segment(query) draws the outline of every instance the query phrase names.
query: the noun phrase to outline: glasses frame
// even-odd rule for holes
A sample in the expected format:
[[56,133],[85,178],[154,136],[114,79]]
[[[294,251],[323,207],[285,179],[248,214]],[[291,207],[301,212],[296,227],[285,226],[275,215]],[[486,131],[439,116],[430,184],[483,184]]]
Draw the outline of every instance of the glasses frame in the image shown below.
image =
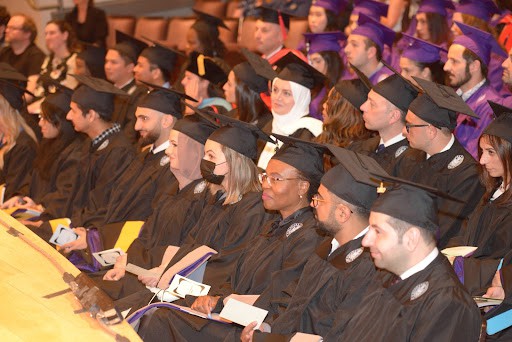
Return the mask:
[[428,127],[432,125],[430,124],[412,124],[406,123],[405,126],[407,133],[410,133],[410,128],[419,127]]
[[297,177],[293,178],[284,178],[271,176],[266,174],[266,172],[261,172],[263,173],[258,174],[258,178],[261,184],[265,184],[263,183],[265,182],[271,187],[275,184],[279,182],[291,180],[300,180],[302,179]]

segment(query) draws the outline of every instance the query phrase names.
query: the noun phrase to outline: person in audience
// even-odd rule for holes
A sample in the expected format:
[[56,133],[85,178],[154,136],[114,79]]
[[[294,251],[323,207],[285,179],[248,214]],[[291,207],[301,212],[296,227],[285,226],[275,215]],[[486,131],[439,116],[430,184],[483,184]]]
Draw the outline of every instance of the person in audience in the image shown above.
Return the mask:
[[[224,94],[222,87],[226,83],[230,69],[224,60],[205,56],[196,52],[192,52],[189,56],[188,63],[185,72],[184,77],[181,81],[187,95],[192,98],[197,100],[199,109],[209,107],[216,112],[221,113],[229,112],[232,108],[231,104],[223,98]],[[185,114],[194,113],[190,107],[186,107]],[[186,101],[191,104],[190,100]]]
[[79,75],[91,76],[97,78],[106,79],[105,70],[105,60],[106,52],[105,48],[101,47],[97,47],[93,45],[88,44],[77,54],[76,58],[75,73]]
[[313,67],[326,76],[325,84],[320,90],[316,89],[312,95],[312,99],[309,112],[312,117],[322,120],[323,119],[321,114],[322,106],[325,101],[330,90],[340,79],[344,68],[343,63],[339,54],[341,49],[340,44],[344,37],[340,30],[333,32],[327,32],[315,34],[309,33],[304,34],[307,49],[307,57],[309,62]]
[[450,38],[449,36],[450,32],[448,25],[448,9],[453,10],[455,7],[451,1],[441,0],[422,0],[415,16],[416,20],[415,36],[420,39],[442,47],[447,49]]
[[173,82],[172,75],[176,72],[175,67],[178,56],[181,54],[156,42],[151,42],[154,44],[145,48],[138,57],[137,62],[134,68],[134,75],[137,82],[142,83],[149,83],[166,88],[170,88]]
[[4,6],[0,6],[0,48],[3,48],[5,45],[5,33],[6,27],[10,18],[10,14],[6,7]]
[[106,43],[106,38],[108,34],[108,24],[105,11],[102,10],[94,6],[94,0],[73,0],[75,7],[65,16],[65,20],[71,25],[79,41],[104,47]]
[[71,216],[73,192],[78,187],[80,182],[77,171],[80,161],[80,151],[83,140],[75,131],[71,123],[66,119],[73,90],[58,85],[55,93],[50,93],[41,104],[41,112],[39,122],[43,138],[38,146],[32,169],[32,175],[28,191],[17,195],[3,203],[2,208],[18,207],[39,210],[41,214],[35,223],[31,221],[30,225],[40,225],[42,221]]
[[290,16],[285,12],[262,6],[257,8],[258,11],[256,23],[256,29],[254,37],[256,44],[257,51],[261,53],[263,58],[269,61],[270,64],[273,64],[282,57],[286,55],[291,50],[284,48],[284,42],[290,28]]
[[387,16],[389,6],[385,3],[374,0],[354,0],[354,7],[350,15],[348,24],[343,31],[348,38],[352,32],[358,25],[359,14],[363,14],[369,17],[374,19],[375,21],[380,22],[381,18]]
[[222,19],[195,9],[193,10],[197,17],[197,19],[188,30],[186,36],[186,53],[188,55],[194,51],[210,57],[223,58],[226,53],[226,47],[219,37],[219,28],[229,30],[228,28]]
[[492,118],[492,111],[487,101],[497,101],[499,96],[489,83],[487,75],[491,52],[505,54],[490,34],[462,23],[456,23],[465,34],[456,37],[448,52],[448,60],[444,67],[448,77],[448,82],[450,86],[457,88],[457,92],[477,115],[479,119],[474,119],[465,115],[459,115],[457,119],[457,126],[455,130],[455,135],[459,141],[474,158],[478,158],[478,140],[482,132],[489,124]]
[[37,143],[37,139],[35,134],[23,117],[21,113],[26,112],[25,104],[23,95],[27,84],[27,78],[9,65],[4,63],[0,63],[0,114],[0,133],[1,137],[0,144],[0,184],[5,184],[4,198],[9,199],[18,194],[28,193],[32,171],[32,165],[36,155]]
[[[33,19],[27,15],[21,14],[16,14],[12,16],[7,24],[5,32],[5,42],[9,44],[0,51],[0,61],[9,64],[28,79],[26,89],[32,93],[36,87],[36,83],[40,73],[42,64],[46,56],[40,48],[34,43],[37,36],[37,28]],[[32,97],[27,93],[25,96],[28,100]]]
[[[504,83],[504,86],[508,87],[511,91],[512,89],[512,47],[508,52],[508,56],[502,64],[502,79]],[[512,96],[507,96],[498,101],[503,105],[507,107],[512,107]]]

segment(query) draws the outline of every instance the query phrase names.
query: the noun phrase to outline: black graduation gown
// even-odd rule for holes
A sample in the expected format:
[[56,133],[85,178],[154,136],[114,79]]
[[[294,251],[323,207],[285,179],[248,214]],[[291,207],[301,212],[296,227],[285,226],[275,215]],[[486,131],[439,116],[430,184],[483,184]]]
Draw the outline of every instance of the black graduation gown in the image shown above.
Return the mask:
[[71,220],[74,225],[79,226],[73,222],[82,223],[83,208],[92,207],[106,207],[117,179],[119,179],[134,159],[134,149],[122,132],[118,132],[110,135],[105,139],[92,147],[89,141],[83,144],[82,157],[80,165],[80,170],[82,174],[81,179],[82,184],[75,197],[73,213]]
[[45,209],[41,216],[41,220],[45,221],[57,218],[70,217],[72,213],[73,196],[80,184],[78,168],[80,163],[81,151],[85,138],[77,137],[70,145],[65,148],[51,166],[50,179],[43,179],[37,169],[33,169],[30,185],[30,190],[28,194],[36,203],[42,204]]
[[439,219],[440,231],[438,235],[438,247],[441,249],[445,248],[449,240],[458,234],[464,221],[475,208],[479,202],[485,190],[479,181],[476,161],[462,146],[456,139],[451,148],[444,152],[433,155],[427,161],[425,152],[410,148],[397,161],[394,168],[393,175],[419,183],[432,186],[454,197],[463,200],[458,202],[443,198],[439,198],[437,203],[439,212]]
[[136,118],[135,114],[138,102],[141,97],[149,91],[146,87],[136,85],[134,78],[130,83],[123,87],[122,90],[126,91],[130,96],[116,96],[114,99],[114,110],[112,116],[112,121],[120,124],[123,132],[130,141],[134,144],[136,144],[138,139],[138,132],[135,131],[135,126]]
[[377,161],[381,166],[381,167],[390,174],[396,161],[409,146],[408,140],[404,138],[404,139],[398,142],[386,147],[381,151],[377,151],[380,141],[380,136],[376,136],[368,139],[354,142],[347,147],[348,149],[371,157]]
[[[144,224],[138,238],[133,241],[127,251],[127,262],[148,269],[159,266],[166,249],[170,245],[179,246],[190,230],[198,220],[208,201],[211,197],[204,181],[200,179],[190,183],[176,194],[162,200],[155,209],[152,214]],[[120,281],[106,281],[102,279],[105,272],[99,272],[90,276],[114,301],[146,288],[134,275],[127,273]],[[103,239],[112,241],[116,241],[120,233],[119,227],[103,231]]]
[[396,282],[397,277],[388,273],[377,273],[362,301],[347,323],[347,312],[338,312],[332,329],[325,337],[325,341],[440,341],[478,341],[481,325],[481,318],[479,310],[472,298],[461,285],[453,271],[449,262],[443,255],[439,254],[425,269],[404,280]]
[[82,210],[80,221],[74,223],[75,225],[82,226],[89,228],[95,227],[99,229],[110,223],[126,221],[144,221],[151,215],[153,208],[153,204],[158,201],[165,195],[177,191],[177,182],[169,167],[169,160],[164,151],[161,151],[155,154],[147,150],[138,154],[138,155],[116,181],[108,202],[107,206],[101,206],[93,202],[87,207]]

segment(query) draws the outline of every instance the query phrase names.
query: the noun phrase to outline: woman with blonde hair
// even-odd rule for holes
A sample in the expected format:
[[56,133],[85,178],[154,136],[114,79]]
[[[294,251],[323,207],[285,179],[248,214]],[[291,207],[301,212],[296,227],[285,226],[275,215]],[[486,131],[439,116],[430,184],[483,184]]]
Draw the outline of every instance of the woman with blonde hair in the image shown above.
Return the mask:
[[0,184],[5,184],[5,192],[3,198],[7,199],[19,193],[27,193],[31,176],[32,164],[36,154],[37,140],[35,133],[29,126],[21,115],[20,112],[25,110],[25,103],[23,97],[25,90],[26,82],[26,78],[7,65],[3,63],[0,67],[0,142],[1,146],[0,151]]

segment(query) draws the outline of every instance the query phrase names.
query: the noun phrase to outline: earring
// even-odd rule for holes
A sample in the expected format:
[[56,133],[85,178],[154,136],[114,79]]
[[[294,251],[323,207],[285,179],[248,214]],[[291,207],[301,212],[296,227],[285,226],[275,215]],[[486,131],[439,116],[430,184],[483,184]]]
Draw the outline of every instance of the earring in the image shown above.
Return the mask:
[[302,200],[303,196],[303,195],[299,195],[299,196]]

